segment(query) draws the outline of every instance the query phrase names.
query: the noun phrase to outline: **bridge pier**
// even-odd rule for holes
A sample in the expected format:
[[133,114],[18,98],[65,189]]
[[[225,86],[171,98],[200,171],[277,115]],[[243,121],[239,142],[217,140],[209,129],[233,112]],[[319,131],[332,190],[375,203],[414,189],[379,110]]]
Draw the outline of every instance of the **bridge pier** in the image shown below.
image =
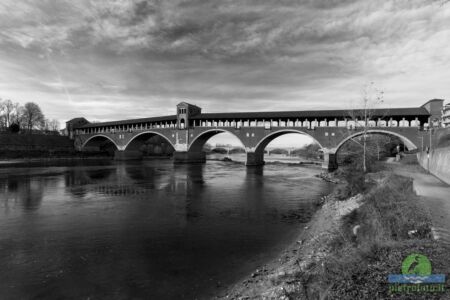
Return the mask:
[[323,153],[324,156],[322,165],[322,169],[329,171],[333,171],[337,169],[338,167],[337,161],[336,152],[330,151],[325,150]]
[[143,155],[141,151],[135,150],[116,150],[114,153],[114,160],[124,161],[127,160],[138,160],[142,159]]
[[263,165],[265,164],[264,159],[264,153],[247,152],[247,157],[246,166],[254,166]]
[[179,151],[175,151],[173,154],[174,163],[205,163],[206,161],[206,156],[205,152],[199,152]]

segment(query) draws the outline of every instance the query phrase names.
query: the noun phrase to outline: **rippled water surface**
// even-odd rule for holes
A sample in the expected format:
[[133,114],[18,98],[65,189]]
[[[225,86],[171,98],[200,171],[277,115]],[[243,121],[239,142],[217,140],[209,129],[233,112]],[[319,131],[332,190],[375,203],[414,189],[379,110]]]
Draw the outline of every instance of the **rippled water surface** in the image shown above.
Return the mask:
[[312,176],[321,170],[275,164],[257,168],[247,168],[242,164],[211,161],[203,165],[173,165],[170,160],[89,166],[26,168],[0,168],[0,299],[181,299],[208,298],[273,257],[295,238],[304,222],[308,221],[316,208],[312,202],[328,191],[329,185]]

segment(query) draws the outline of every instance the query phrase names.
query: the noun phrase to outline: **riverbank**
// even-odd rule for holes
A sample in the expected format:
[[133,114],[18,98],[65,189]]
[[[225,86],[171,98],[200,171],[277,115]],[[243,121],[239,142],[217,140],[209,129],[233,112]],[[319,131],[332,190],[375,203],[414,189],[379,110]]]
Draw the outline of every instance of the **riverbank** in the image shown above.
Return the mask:
[[411,179],[394,174],[392,170],[396,166],[390,166],[390,170],[385,170],[369,174],[362,178],[358,178],[340,170],[335,172],[333,180],[339,181],[334,190],[324,201],[323,205],[297,239],[278,259],[258,268],[254,273],[219,296],[218,299],[383,299],[387,298],[402,299],[447,299],[448,294],[410,294],[390,293],[386,277],[390,274],[401,274],[401,264],[404,258],[412,253],[420,253],[426,255],[432,263],[433,274],[448,274],[449,268],[448,250],[440,243],[432,239],[430,217],[421,200],[414,192]]

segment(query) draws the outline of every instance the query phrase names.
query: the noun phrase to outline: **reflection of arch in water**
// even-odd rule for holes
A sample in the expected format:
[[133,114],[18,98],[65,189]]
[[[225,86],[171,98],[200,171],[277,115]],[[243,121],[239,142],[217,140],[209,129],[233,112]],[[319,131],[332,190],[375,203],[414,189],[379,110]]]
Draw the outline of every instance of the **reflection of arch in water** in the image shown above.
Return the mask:
[[99,194],[109,196],[129,196],[144,195],[149,193],[149,189],[148,189],[131,184],[117,184],[111,185],[108,184],[104,185],[96,185],[92,187],[89,187],[89,192],[93,192]]
[[132,184],[141,185],[142,188],[151,189],[155,189],[159,190],[169,184],[170,176],[170,170],[166,170],[164,166],[152,165],[138,163],[140,164],[130,165],[126,164],[121,166],[120,167],[118,176],[123,180],[130,182]]
[[6,181],[6,188],[7,192],[16,192],[18,190],[19,186],[19,180],[16,178],[7,178]]
[[133,166],[126,166],[125,168],[125,172],[128,177],[136,181],[140,181],[153,182],[155,178],[156,174],[155,168],[153,167]]
[[103,169],[96,169],[88,170],[90,169],[84,170],[84,175],[86,178],[87,179],[91,181],[96,181],[109,179],[115,172],[114,169],[110,168],[107,168]]
[[43,177],[31,178],[27,176],[24,176],[19,178],[8,178],[5,180],[0,181],[0,188],[5,191],[2,195],[6,201],[3,205],[9,205],[7,202],[11,200],[14,204],[19,203],[23,209],[27,211],[39,209],[41,205],[45,189],[48,184],[45,182],[47,178]]
[[31,179],[33,180],[29,180],[26,182],[25,191],[25,198],[24,196],[23,201],[24,209],[27,210],[37,210],[41,205],[43,197],[44,191],[44,181],[43,183],[41,178],[41,180],[35,180]]
[[192,189],[202,188],[204,184],[204,177],[203,177],[205,166],[204,164],[178,164],[180,165],[175,165],[173,170],[167,178],[167,182],[170,182],[166,187],[167,191],[171,193],[180,193],[185,195],[190,194],[195,194]]

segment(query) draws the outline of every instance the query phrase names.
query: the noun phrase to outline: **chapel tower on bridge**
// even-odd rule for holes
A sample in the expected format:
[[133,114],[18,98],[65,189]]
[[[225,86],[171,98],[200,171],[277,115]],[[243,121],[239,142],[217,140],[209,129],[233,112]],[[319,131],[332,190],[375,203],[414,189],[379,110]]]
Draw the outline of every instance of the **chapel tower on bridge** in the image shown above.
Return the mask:
[[201,108],[197,106],[190,104],[186,102],[182,102],[177,105],[177,128],[181,129],[185,129],[191,127],[190,118],[195,116],[201,114]]

